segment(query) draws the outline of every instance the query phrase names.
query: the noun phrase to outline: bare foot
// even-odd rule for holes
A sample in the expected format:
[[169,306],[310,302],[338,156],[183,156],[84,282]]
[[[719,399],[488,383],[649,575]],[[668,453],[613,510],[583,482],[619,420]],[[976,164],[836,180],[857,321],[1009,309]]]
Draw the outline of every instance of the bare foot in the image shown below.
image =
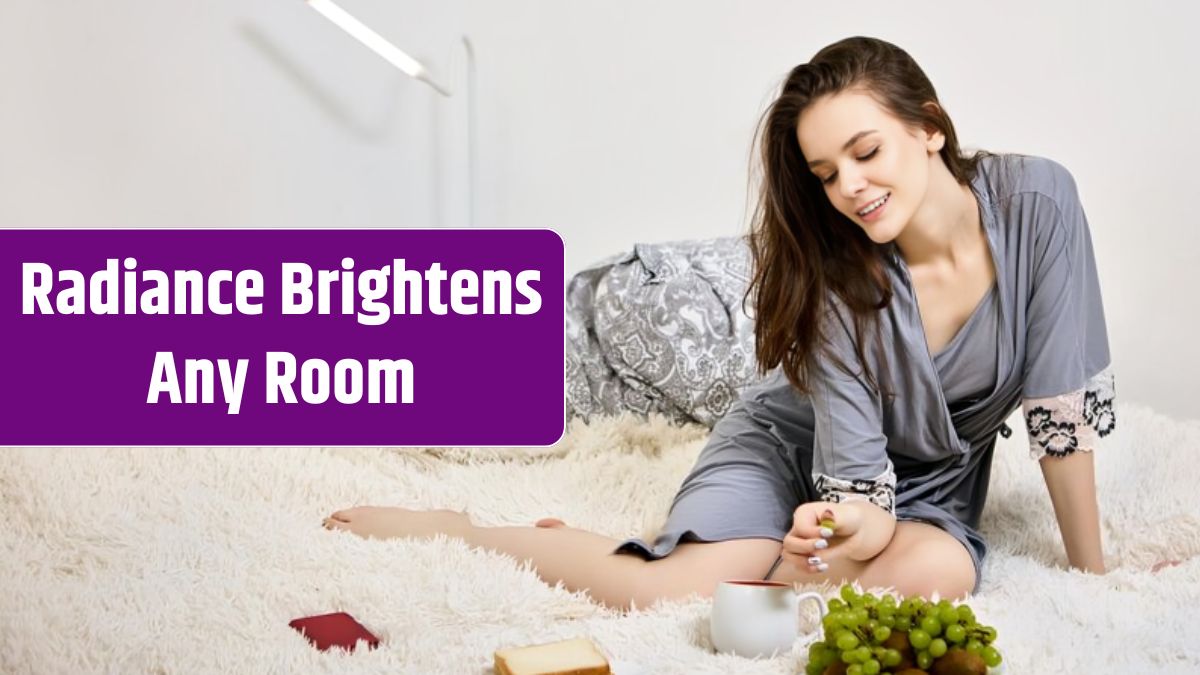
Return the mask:
[[473,526],[466,513],[448,510],[417,511],[395,507],[368,507],[346,509],[335,512],[323,521],[324,529],[335,529],[348,531],[365,538],[411,538],[426,539],[441,534],[463,538]]

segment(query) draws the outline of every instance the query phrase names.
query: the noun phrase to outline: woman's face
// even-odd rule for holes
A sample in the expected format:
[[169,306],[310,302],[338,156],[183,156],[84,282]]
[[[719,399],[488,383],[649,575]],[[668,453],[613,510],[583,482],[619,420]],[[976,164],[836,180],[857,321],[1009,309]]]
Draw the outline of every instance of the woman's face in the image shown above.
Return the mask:
[[[801,114],[797,126],[797,139],[810,169],[823,183],[827,197],[836,209],[861,227],[873,242],[882,244],[894,240],[918,211],[924,202],[929,182],[931,161],[942,161],[936,155],[945,142],[941,132],[930,133],[906,128],[901,121],[879,106],[871,96],[857,91],[846,91],[814,100]],[[882,199],[887,200],[872,211],[863,213]]]

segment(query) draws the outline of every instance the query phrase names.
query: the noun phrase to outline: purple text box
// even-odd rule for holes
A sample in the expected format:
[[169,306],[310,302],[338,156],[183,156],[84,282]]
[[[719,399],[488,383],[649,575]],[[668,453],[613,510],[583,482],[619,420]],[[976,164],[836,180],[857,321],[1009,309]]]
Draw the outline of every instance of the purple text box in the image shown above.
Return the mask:
[[[546,445],[556,442],[564,430],[563,244],[550,230],[4,230],[0,232],[0,308],[5,384],[0,390],[0,445]],[[204,278],[202,314],[177,313],[181,279],[176,270],[195,270]],[[99,314],[104,295],[91,296],[111,258],[116,261],[118,314]],[[200,402],[203,378],[197,374],[194,402],[188,402],[186,365],[210,361],[213,403]],[[285,314],[285,294],[296,312],[304,296],[300,263],[313,271],[311,311]],[[262,276],[256,293],[253,272],[241,276],[249,314],[220,306],[235,300],[237,274],[250,270]],[[329,273],[329,314],[319,313],[320,271]],[[398,313],[393,274],[403,271],[404,311]],[[387,294],[364,306],[363,295],[380,289],[386,283]],[[388,378],[396,385],[396,403],[386,403]],[[126,273],[134,274],[136,294],[127,297]],[[235,396],[239,360],[243,360],[241,396]],[[414,313],[411,292],[419,291],[422,313]],[[171,373],[175,374],[179,403],[171,402]],[[370,402],[371,380],[378,382],[377,402]],[[221,358],[229,365],[225,385],[220,374]],[[294,372],[287,379],[288,355],[294,360]],[[231,281],[213,274],[229,269]],[[412,402],[402,402],[406,382]],[[285,276],[284,262],[298,266]],[[167,287],[153,272],[164,271]],[[267,403],[270,389],[279,402]],[[285,280],[296,283],[286,295]]]

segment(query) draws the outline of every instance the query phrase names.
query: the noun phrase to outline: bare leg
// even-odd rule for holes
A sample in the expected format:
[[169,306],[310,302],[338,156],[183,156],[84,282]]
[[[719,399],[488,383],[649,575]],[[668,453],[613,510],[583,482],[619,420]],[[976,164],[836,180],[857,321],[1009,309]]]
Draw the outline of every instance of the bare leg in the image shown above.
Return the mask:
[[[459,537],[471,545],[508,554],[520,561],[530,561],[542,579],[552,585],[560,582],[571,591],[585,591],[599,602],[617,608],[646,607],[658,600],[684,597],[692,593],[710,596],[719,581],[727,579],[761,579],[779,554],[782,544],[771,539],[745,539],[720,542],[681,544],[668,558],[647,562],[636,556],[613,553],[619,540],[562,525],[557,519],[542,519],[540,527],[480,527],[473,525],[465,514],[451,511],[417,511],[388,507],[361,507],[337,512],[325,521],[327,528],[347,530],[368,538],[414,537],[426,538],[441,534]],[[865,586],[893,587],[902,594],[929,596],[936,590],[942,598],[959,598],[974,588],[974,569],[969,553],[957,540],[933,525],[901,521],[889,546],[871,561],[831,560],[828,572],[813,574],[784,563],[774,572],[773,580],[803,583],[857,581]]]
[[585,591],[597,601],[613,607],[648,606],[660,599],[680,598],[695,593],[710,596],[718,582],[725,579],[762,579],[781,549],[780,542],[767,539],[748,539],[709,543],[682,543],[668,558],[648,562],[634,555],[613,554],[619,540],[564,526],[542,527],[476,527],[465,514],[449,511],[416,511],[386,507],[360,507],[337,512],[325,521],[326,528],[347,530],[368,538],[414,537],[427,538],[440,534],[460,537],[470,545],[509,554],[519,561],[531,561],[541,579],[552,585],[561,582],[571,591]]

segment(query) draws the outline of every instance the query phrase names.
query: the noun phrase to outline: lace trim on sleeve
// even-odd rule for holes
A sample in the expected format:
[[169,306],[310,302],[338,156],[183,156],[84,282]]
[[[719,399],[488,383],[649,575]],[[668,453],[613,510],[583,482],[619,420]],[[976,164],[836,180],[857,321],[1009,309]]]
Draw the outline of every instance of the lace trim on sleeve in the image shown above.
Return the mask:
[[1079,450],[1090,452],[1097,447],[1099,438],[1105,437],[1115,429],[1115,414],[1113,405],[1115,397],[1114,377],[1110,369],[1105,369],[1088,381],[1081,390],[1053,397],[1023,400],[1023,407],[1030,443],[1030,457],[1039,461],[1043,456],[1065,457]]
[[840,502],[858,500],[868,501],[895,515],[895,493],[897,480],[892,462],[888,460],[885,471],[872,479],[845,480],[819,473],[814,474],[814,485],[822,500],[836,503]]

